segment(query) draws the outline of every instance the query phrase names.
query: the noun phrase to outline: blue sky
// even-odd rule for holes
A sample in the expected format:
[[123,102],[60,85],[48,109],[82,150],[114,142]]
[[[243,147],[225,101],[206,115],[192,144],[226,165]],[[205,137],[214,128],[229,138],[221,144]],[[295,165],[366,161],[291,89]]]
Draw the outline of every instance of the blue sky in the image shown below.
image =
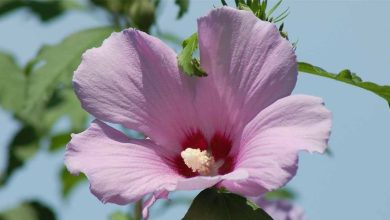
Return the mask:
[[[306,211],[309,220],[345,219],[359,219],[382,220],[390,219],[390,141],[388,137],[390,129],[390,109],[385,101],[366,91],[323,78],[301,74],[294,93],[315,95],[324,98],[327,107],[333,112],[334,120],[330,145],[334,156],[301,154],[298,174],[288,185],[299,193],[298,202]],[[287,19],[285,27],[293,41],[298,40],[297,56],[299,60],[306,61],[334,72],[347,68],[359,74],[363,79],[390,85],[390,26],[388,26],[390,1],[286,1],[283,7],[290,7],[290,15]],[[89,192],[87,183],[78,187],[67,201],[60,200],[57,172],[62,163],[63,152],[53,155],[42,150],[24,169],[16,173],[7,186],[0,191],[0,209],[10,207],[23,199],[38,198],[58,209],[60,220],[73,219],[90,219],[103,220],[112,211],[130,209],[114,205],[103,205]],[[23,10],[0,19],[0,49],[9,51],[15,54],[21,64],[26,63],[35,54],[42,44],[56,43],[69,34],[85,28],[103,25],[107,22],[102,14],[86,15],[80,12],[71,12],[43,26],[35,17]],[[173,1],[164,1],[164,6],[158,22],[161,29],[175,33],[183,38],[196,31],[196,18],[206,14],[214,5],[219,6],[219,0],[205,1],[192,1],[189,13],[180,21],[175,20],[177,8],[173,6]],[[19,125],[7,113],[0,111],[0,168],[4,168],[6,145]],[[151,215],[152,219],[178,219],[185,213],[186,205],[176,206],[162,214],[157,213],[159,207],[154,207]],[[194,196],[196,192],[188,193],[179,192],[172,196]]]

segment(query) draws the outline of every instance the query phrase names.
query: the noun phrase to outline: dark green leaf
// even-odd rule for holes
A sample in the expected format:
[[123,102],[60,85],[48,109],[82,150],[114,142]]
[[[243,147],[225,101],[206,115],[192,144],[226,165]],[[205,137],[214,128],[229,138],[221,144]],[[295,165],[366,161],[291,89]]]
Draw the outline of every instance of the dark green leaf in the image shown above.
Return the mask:
[[333,151],[329,148],[331,147],[327,147],[325,150],[325,154],[330,157],[333,157],[334,155]]
[[205,189],[195,198],[191,206],[186,214],[183,219],[184,220],[232,220],[272,220],[272,218],[264,211],[243,197],[232,193],[223,192],[219,192],[215,189]]
[[36,153],[39,147],[39,136],[35,128],[31,126],[26,125],[23,127],[16,134],[8,147],[8,162],[5,171],[5,173],[1,175],[0,181],[0,185],[4,185],[9,179],[9,178],[14,171],[24,165],[25,161],[33,157]]
[[32,13],[36,15],[43,21],[47,21],[52,19],[62,14],[65,10],[79,8],[81,7],[75,1],[63,0],[56,0],[52,1],[46,0],[47,1],[29,0],[2,0],[0,3],[0,16],[21,8],[25,8],[29,9]]
[[25,86],[26,82],[26,78],[24,75],[23,71],[16,63],[12,56],[8,54],[0,52],[0,105],[4,108],[11,111],[16,112],[20,111],[24,106]]
[[69,173],[67,169],[64,167],[63,167],[60,172],[61,188],[62,196],[63,198],[67,198],[73,189],[77,186],[85,181],[86,181],[86,176],[81,173],[77,176],[75,176]]
[[58,150],[65,146],[71,139],[71,134],[67,132],[63,133],[57,134],[51,137],[50,145],[49,150],[53,152]]
[[265,198],[269,200],[280,199],[295,199],[296,197],[296,195],[292,190],[285,188],[281,189],[279,189],[269,192],[265,194]]
[[198,59],[193,57],[194,52],[197,50],[198,46],[198,37],[197,33],[195,33],[183,41],[182,46],[183,46],[183,50],[179,53],[177,58],[178,60],[178,64],[181,70],[186,74],[190,76],[198,76],[200,77],[207,76],[206,72],[200,67],[200,63]]
[[175,4],[179,7],[179,11],[177,15],[177,19],[181,18],[188,10],[189,6],[189,0],[175,0]]
[[245,1],[243,0],[235,0],[235,3],[237,7],[238,7],[240,3],[243,4],[245,4]]
[[355,86],[359,87],[372,92],[386,100],[390,107],[390,86],[386,85],[378,85],[374,83],[370,82],[363,81],[360,77],[353,73],[349,70],[344,70],[336,74],[328,72],[321,68],[304,62],[298,62],[298,70],[301,72],[307,73],[328,78],[346,83]]
[[24,202],[18,206],[4,211],[0,212],[0,220],[55,220],[56,216],[54,212],[47,206],[37,201],[26,201],[28,202]]

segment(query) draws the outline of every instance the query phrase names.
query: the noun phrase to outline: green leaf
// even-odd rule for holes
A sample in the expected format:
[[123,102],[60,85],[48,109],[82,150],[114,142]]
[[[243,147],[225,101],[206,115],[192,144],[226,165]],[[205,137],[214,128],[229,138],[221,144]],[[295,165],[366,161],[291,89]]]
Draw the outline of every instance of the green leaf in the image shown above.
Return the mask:
[[200,64],[199,59],[193,57],[194,52],[197,50],[198,46],[198,37],[197,33],[194,33],[188,38],[183,41],[182,45],[183,49],[179,54],[177,58],[178,60],[178,64],[181,70],[186,74],[190,76],[198,76],[200,77],[207,76],[206,72],[200,67]]
[[22,203],[18,206],[4,211],[0,212],[0,220],[55,220],[56,216],[54,212],[47,206],[37,201],[27,201]]
[[349,84],[354,86],[359,87],[372,92],[381,97],[387,101],[390,108],[390,86],[386,85],[378,85],[374,83],[370,82],[364,81],[355,73],[353,73],[349,70],[343,70],[337,74],[332,73],[328,72],[321,68],[304,62],[298,62],[298,70],[301,72],[307,73],[328,78]]
[[332,157],[334,156],[334,154],[330,147],[328,147],[324,150],[326,151],[324,152],[327,156]]
[[279,0],[266,14],[266,17],[270,17],[275,10],[279,7],[283,0]]
[[0,53],[0,68],[1,66],[0,75],[0,105],[4,108],[11,111],[16,112],[20,111],[24,107],[24,103],[26,78],[24,74],[22,69],[17,65],[14,59],[11,55],[1,52]]
[[117,212],[112,213],[109,218],[109,220],[133,220],[133,218],[129,216],[130,215],[124,213],[120,211],[115,211]]
[[179,7],[179,11],[177,15],[177,19],[179,19],[188,11],[189,5],[189,0],[175,0],[175,4]]
[[252,9],[246,4],[244,3],[240,3],[239,1],[238,6],[238,8],[241,10],[246,10],[244,11],[252,12],[253,13]]
[[62,197],[66,199],[74,188],[82,183],[87,180],[84,174],[81,173],[77,176],[70,174],[68,170],[64,167],[63,167],[60,172],[61,191]]
[[280,199],[289,199],[291,200],[296,198],[296,195],[292,190],[285,188],[281,189],[279,189],[269,192],[265,194],[265,198],[269,200]]
[[20,129],[16,134],[8,147],[8,162],[6,166],[5,171],[0,178],[0,186],[4,185],[9,179],[12,173],[17,169],[23,166],[26,160],[30,159],[35,155],[38,150],[39,146],[39,135],[34,127],[26,125]]
[[43,21],[48,21],[60,15],[69,9],[78,9],[82,7],[78,3],[74,1],[64,0],[58,0],[52,1],[48,0],[44,1],[32,0],[0,0],[0,16],[4,15],[13,11],[17,9],[23,8],[27,8],[34,14],[39,17]]
[[46,108],[42,122],[48,127],[52,127],[60,118],[67,116],[70,122],[72,132],[78,132],[84,129],[86,125],[88,119],[88,115],[86,111],[81,108],[79,101],[72,89],[63,89],[58,92],[59,93],[57,99],[59,99],[57,104],[50,106],[50,105]]
[[191,206],[186,214],[182,220],[200,220],[198,219],[207,220],[243,220],[241,219],[250,220],[272,220],[272,218],[264,211],[243,197],[232,193],[223,192],[219,192],[215,189],[208,188],[202,191],[194,200]]
[[[280,0],[273,6],[268,10],[267,8],[268,4],[268,0],[249,0],[245,2],[244,0],[236,0],[236,4],[238,9],[248,11],[254,14],[255,16],[261,20],[270,22],[275,23],[275,24],[284,20],[289,14],[289,10],[288,8],[280,14],[274,18],[274,17],[270,16],[278,9],[281,4],[283,0]],[[283,30],[283,23],[279,25],[279,31],[282,37],[288,40],[288,33],[284,31]]]
[[[27,91],[27,100],[25,112],[27,115],[33,111],[40,103],[45,102],[51,97],[55,89],[62,83],[62,86],[70,86],[74,70],[76,69],[80,62],[82,53],[86,50],[93,47],[99,46],[103,40],[109,36],[115,29],[111,27],[106,27],[102,28],[96,28],[82,31],[71,35],[66,38],[59,44],[52,46],[44,46],[39,52],[35,61],[37,69],[32,72],[30,78]],[[40,68],[38,64],[42,64]]]
[[49,151],[53,152],[57,151],[63,147],[71,140],[71,136],[70,133],[67,132],[63,133],[57,134],[51,137]]
[[238,7],[240,3],[242,4],[246,4],[245,1],[246,0],[235,0],[235,3],[237,7]]
[[[0,64],[6,71],[1,71],[0,75],[3,80],[0,81],[0,88],[1,92],[0,99],[2,105],[13,109],[16,116],[22,123],[28,125],[17,134],[9,147],[9,158],[7,167],[0,181],[0,185],[4,185],[14,171],[22,166],[25,162],[35,154],[39,147],[39,140],[47,136],[53,125],[62,117],[67,117],[70,121],[71,127],[71,131],[79,131],[85,127],[88,115],[80,106],[79,102],[71,87],[71,79],[74,71],[81,60],[81,54],[87,49],[99,45],[114,29],[109,27],[107,28],[97,28],[84,31],[74,34],[68,37],[62,42],[54,46],[45,46],[39,53],[36,59],[30,61],[24,73],[16,66],[11,57],[6,55],[0,56]],[[31,156],[22,156],[31,154]]]

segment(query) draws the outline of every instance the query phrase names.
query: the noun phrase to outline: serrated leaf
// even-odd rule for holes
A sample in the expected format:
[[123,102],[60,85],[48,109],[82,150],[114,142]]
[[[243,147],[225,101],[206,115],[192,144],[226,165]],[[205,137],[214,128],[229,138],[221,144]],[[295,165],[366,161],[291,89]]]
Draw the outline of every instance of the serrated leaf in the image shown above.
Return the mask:
[[189,5],[189,0],[175,0],[175,4],[179,7],[179,10],[177,15],[177,19],[179,19],[188,11]]
[[248,203],[247,199],[238,195],[231,193],[223,192],[219,192],[215,189],[210,188],[202,191],[194,200],[191,206],[186,214],[182,220],[227,220],[225,219],[234,220],[272,220],[272,218],[263,210],[252,203]]
[[194,33],[188,38],[184,40],[182,44],[183,48],[183,50],[179,53],[177,58],[179,67],[183,73],[184,73],[190,76],[198,76],[200,77],[207,76],[206,72],[200,67],[200,63],[198,59],[193,57],[194,52],[197,50],[198,46],[198,37],[197,33]]
[[35,155],[39,148],[39,135],[35,128],[31,126],[26,125],[20,129],[13,138],[11,142],[8,147],[8,162],[6,166],[5,171],[0,177],[0,186],[4,185],[9,179],[13,172],[24,165],[25,161],[31,158]]
[[87,180],[84,174],[81,173],[77,176],[70,174],[66,168],[64,166],[60,171],[60,176],[61,190],[61,194],[63,198],[67,198],[70,194],[71,192],[74,188]]
[[328,78],[349,84],[354,86],[359,87],[374,93],[387,101],[390,108],[390,86],[386,85],[379,85],[372,82],[363,81],[356,73],[353,73],[349,70],[343,70],[337,74],[331,73],[319,67],[303,62],[298,62],[298,70],[301,72],[307,73]]
[[46,205],[34,200],[32,201],[27,201],[22,203],[16,207],[0,212],[0,220],[56,220],[56,216],[53,210]]
[[0,52],[0,68],[1,66],[0,75],[0,105],[4,108],[13,112],[17,112],[21,110],[24,106],[25,94],[25,90],[26,78],[22,70],[17,64],[12,56],[4,52]]

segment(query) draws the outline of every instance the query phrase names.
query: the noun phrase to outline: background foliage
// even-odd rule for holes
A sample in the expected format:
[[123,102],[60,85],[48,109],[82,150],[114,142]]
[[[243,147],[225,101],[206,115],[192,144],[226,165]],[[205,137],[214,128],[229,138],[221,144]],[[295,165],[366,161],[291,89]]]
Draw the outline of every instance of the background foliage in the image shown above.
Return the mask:
[[[56,19],[60,19],[63,13],[76,10],[85,13],[92,13],[98,11],[109,20],[109,25],[80,31],[72,34],[55,45],[44,45],[35,56],[24,65],[18,64],[12,54],[4,51],[0,52],[0,102],[1,108],[11,113],[21,126],[14,135],[7,148],[8,158],[5,170],[0,175],[0,186],[6,186],[12,176],[19,169],[28,161],[32,159],[45,144],[49,145],[48,151],[54,153],[62,149],[70,138],[69,134],[79,132],[85,128],[89,119],[88,115],[80,108],[79,103],[72,90],[71,79],[74,70],[80,62],[81,55],[86,49],[100,45],[103,39],[109,36],[111,32],[120,30],[127,27],[134,27],[159,37],[174,44],[181,44],[181,39],[172,34],[163,31],[156,23],[160,13],[162,3],[158,0],[122,0],[58,1],[0,0],[0,16],[6,16],[23,8],[43,22],[50,22]],[[357,75],[348,70],[343,70],[336,74],[328,72],[309,63],[299,62],[299,71],[332,79],[368,90],[390,102],[390,87],[378,85],[370,82],[365,82]],[[48,204],[44,204],[38,201],[29,200],[15,207],[1,212],[0,219],[12,220],[19,219],[55,219],[55,211],[50,209]],[[238,7],[244,10],[250,10],[261,19],[278,22],[282,36],[288,36],[282,23],[288,12],[282,9],[275,17],[271,17],[277,7],[268,6],[268,11],[263,4],[254,4],[250,1],[237,1]],[[202,69],[194,56],[197,44],[194,35],[183,46],[183,51],[179,57],[185,72],[196,75],[202,75]],[[72,176],[62,167],[58,172],[58,177],[61,184],[61,195],[65,200],[76,186],[86,179],[82,176]],[[190,8],[190,2],[185,0],[175,0],[175,4],[177,8],[177,19],[181,19]],[[268,195],[286,198],[293,198],[293,193],[286,189]],[[59,121],[66,119],[68,127],[60,132],[56,132],[54,128]],[[129,219],[129,213],[117,212],[108,217],[111,219]],[[226,2],[215,1],[215,5],[219,6]],[[280,1],[273,5],[280,6]]]

